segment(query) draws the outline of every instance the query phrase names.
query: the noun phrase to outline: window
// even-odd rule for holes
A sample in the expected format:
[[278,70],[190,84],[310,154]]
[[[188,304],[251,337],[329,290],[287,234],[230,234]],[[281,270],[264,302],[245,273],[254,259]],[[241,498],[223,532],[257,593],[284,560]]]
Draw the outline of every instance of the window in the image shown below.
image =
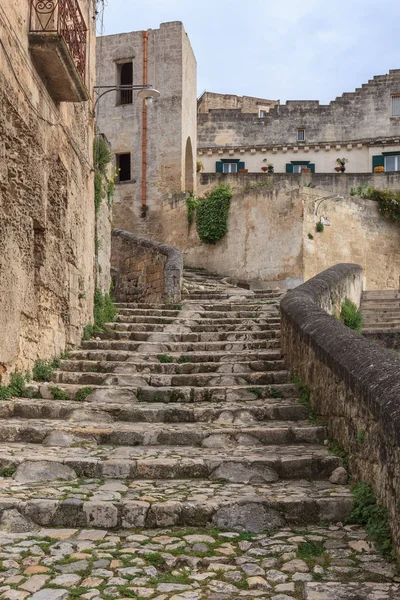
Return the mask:
[[131,179],[131,153],[120,154],[116,155],[116,163],[118,171],[118,182],[128,181],[132,180]]
[[305,141],[305,129],[303,128],[299,128],[297,131],[297,141]]
[[[118,65],[118,84],[122,86],[127,85],[133,85],[133,65],[132,61],[130,61],[125,63]],[[118,104],[121,105],[132,104],[133,100],[133,91],[128,89],[124,89],[119,91],[118,96]]]
[[293,173],[301,173],[302,169],[310,169],[309,164],[294,164],[293,167]]
[[392,95],[392,116],[400,116],[400,94],[395,94],[397,95]]
[[237,173],[241,170],[245,169],[245,163],[240,161],[239,159],[223,159],[216,162],[216,173]]
[[260,110],[259,113],[259,117],[262,118],[266,117],[268,113],[267,114],[267,110]]
[[222,172],[225,173],[237,173],[238,169],[238,164],[236,163],[230,163],[224,162],[223,164],[223,168]]
[[385,156],[384,161],[385,172],[387,172],[400,171],[400,155],[392,155],[390,156]]
[[315,173],[315,164],[308,161],[293,161],[290,163],[286,164],[286,173],[297,173],[297,174],[301,173],[302,169],[309,169],[311,173]]

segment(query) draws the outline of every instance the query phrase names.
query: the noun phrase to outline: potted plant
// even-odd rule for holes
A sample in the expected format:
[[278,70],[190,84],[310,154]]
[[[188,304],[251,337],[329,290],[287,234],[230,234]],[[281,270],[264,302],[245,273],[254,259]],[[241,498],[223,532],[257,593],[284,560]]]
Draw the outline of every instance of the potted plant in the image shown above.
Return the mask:
[[267,168],[268,166],[268,173],[274,173],[274,165],[272,163],[268,163]]
[[248,169],[239,169],[238,172],[241,173],[248,173]]
[[385,172],[385,170],[384,166],[378,166],[374,167],[374,172],[376,173],[380,173]]
[[301,171],[301,173],[311,173],[311,169],[308,167],[304,168],[302,168]]
[[261,169],[263,172],[267,172],[269,167],[267,166],[262,166]]
[[346,168],[346,166],[345,166],[348,161],[348,159],[344,157],[342,158],[337,158],[336,160],[337,166],[338,164],[339,169],[342,173],[345,172]]
[[336,168],[335,166],[335,171],[338,172],[342,171],[341,170],[341,167],[337,166]]
[[196,164],[196,170],[197,172],[201,172],[204,168],[203,163],[201,161],[197,161]]

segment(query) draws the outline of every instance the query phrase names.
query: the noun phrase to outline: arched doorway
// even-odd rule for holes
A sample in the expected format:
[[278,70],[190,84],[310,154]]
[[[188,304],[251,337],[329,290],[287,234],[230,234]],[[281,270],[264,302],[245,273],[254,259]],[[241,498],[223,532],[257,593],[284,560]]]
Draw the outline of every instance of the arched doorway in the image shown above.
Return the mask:
[[193,154],[191,138],[189,136],[186,143],[185,158],[185,191],[193,191],[194,187],[194,173]]

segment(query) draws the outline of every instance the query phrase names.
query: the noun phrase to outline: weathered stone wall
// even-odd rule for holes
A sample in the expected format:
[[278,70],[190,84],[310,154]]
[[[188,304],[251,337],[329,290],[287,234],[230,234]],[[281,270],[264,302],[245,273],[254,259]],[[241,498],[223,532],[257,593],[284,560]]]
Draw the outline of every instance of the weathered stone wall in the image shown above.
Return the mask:
[[[271,107],[265,117],[259,118],[256,111],[247,111],[240,103],[218,101],[219,94],[206,97],[203,103],[209,110],[201,110],[198,115],[198,143],[199,159],[203,163],[205,172],[216,172],[216,161],[223,159],[240,160],[250,172],[261,172],[262,167],[269,163],[274,164],[275,172],[286,172],[286,164],[294,161],[309,162],[315,165],[315,172],[331,173],[337,165],[336,158],[345,156],[348,160],[347,170],[356,173],[372,171],[372,156],[379,155],[383,152],[400,152],[400,118],[392,115],[392,94],[397,94],[400,88],[400,70],[391,70],[389,74],[377,76],[351,93],[345,93],[328,105],[320,105],[318,101],[291,101]],[[300,128],[305,130],[305,141],[298,141],[297,133]],[[257,104],[257,99],[253,99],[253,104]],[[212,107],[213,102],[217,108]]]
[[[339,261],[356,261],[364,267],[367,289],[397,289],[400,272],[400,226],[396,223],[381,219],[375,202],[358,198],[349,194],[352,187],[366,183],[383,188],[400,189],[400,176],[395,174],[355,175],[346,173],[341,176],[320,174],[299,176],[282,174],[266,175],[231,175],[203,174],[199,177],[198,196],[203,195],[221,183],[229,183],[233,190],[228,222],[228,232],[224,238],[214,245],[202,244],[198,237],[195,222],[189,228],[184,195],[176,195],[162,202],[162,240],[181,249],[189,266],[200,266],[221,274],[247,280],[273,281],[286,287],[292,288]],[[322,216],[329,220],[331,225],[326,225],[322,233],[315,232],[316,225]],[[330,198],[338,195],[344,196],[342,201]]]
[[[197,137],[196,126],[197,109],[196,100],[196,61],[187,35],[181,22],[162,23],[159,29],[149,30],[147,49],[147,81],[160,91],[160,97],[147,110],[147,167],[146,171],[147,213],[142,208],[142,103],[133,91],[133,103],[119,105],[117,92],[112,92],[104,96],[98,104],[97,118],[99,130],[106,135],[115,154],[131,152],[131,180],[118,183],[115,192],[114,215],[114,226],[156,239],[161,239],[162,226],[160,212],[161,201],[166,195],[194,189],[196,184],[195,170]],[[97,85],[115,85],[118,81],[118,69],[122,61],[133,61],[133,82],[140,85],[143,81],[143,31],[101,37],[98,42],[97,57]]]
[[271,100],[260,98],[227,94],[221,94],[209,92],[204,92],[198,100],[198,114],[206,113],[211,110],[220,109],[239,109],[244,113],[255,114],[258,116],[260,110],[264,110],[269,111],[270,108],[281,103],[279,100]]
[[379,500],[388,510],[396,550],[400,552],[400,525],[399,512],[400,490],[400,390],[399,360],[395,354],[369,341],[345,326],[328,314],[338,310],[345,297],[349,297],[359,305],[362,289],[363,270],[359,265],[341,264],[332,267],[286,295],[281,304],[282,324],[282,352],[289,367],[311,388],[311,406],[327,424],[329,436],[348,452],[350,470],[355,480],[365,481],[373,487]]
[[114,294],[118,302],[172,303],[180,301],[181,296],[181,289],[183,266],[182,254],[176,249],[127,232],[115,229],[112,233],[112,256],[111,261],[114,286]]
[[198,115],[198,134],[199,148],[210,148],[219,145],[219,138],[224,135],[226,140],[223,145],[239,146],[281,144],[297,146],[297,128],[306,128],[306,144],[337,142],[375,138],[380,139],[400,135],[400,118],[392,117],[391,95],[400,91],[400,69],[390,71],[388,75],[378,75],[353,93],[345,93],[328,105],[320,105],[318,101],[289,101],[285,104],[279,104],[272,108],[266,117],[258,118],[253,115],[230,110],[217,110]]
[[[29,3],[24,0],[15,0],[0,8],[0,306],[0,379],[5,382],[14,369],[23,370],[31,368],[34,360],[55,355],[79,342],[83,326],[92,319],[94,280],[94,200],[92,166],[93,123],[89,102],[55,104],[31,61],[28,39]],[[95,41],[95,25],[93,19],[93,1],[81,0],[80,4],[88,28],[87,87],[91,91],[94,81]]]

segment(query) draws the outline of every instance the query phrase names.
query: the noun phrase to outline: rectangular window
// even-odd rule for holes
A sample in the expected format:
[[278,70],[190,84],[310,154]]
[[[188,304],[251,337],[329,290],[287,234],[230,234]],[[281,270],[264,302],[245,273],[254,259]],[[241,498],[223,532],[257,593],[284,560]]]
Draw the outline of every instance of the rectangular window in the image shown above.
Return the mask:
[[299,128],[297,131],[297,141],[305,141],[305,129],[303,128]]
[[302,169],[306,169],[310,168],[309,165],[310,164],[294,164],[293,167],[293,173],[301,173]]
[[392,116],[400,116],[400,94],[395,94],[397,95],[392,95]]
[[267,111],[265,110],[260,110],[259,113],[259,117],[262,118],[266,117],[267,115]]
[[118,182],[129,181],[131,180],[131,153],[120,154],[116,155],[116,164],[118,171]]
[[397,155],[393,156],[385,156],[385,172],[396,172],[400,171],[400,155]]
[[[118,85],[123,86],[132,86],[133,82],[133,65],[132,60],[118,65]],[[133,100],[133,93],[132,89],[121,89],[118,93],[118,104],[121,105],[132,104]]]
[[224,162],[223,165],[223,173],[237,173],[238,169],[238,165],[235,161],[235,163],[230,163]]

